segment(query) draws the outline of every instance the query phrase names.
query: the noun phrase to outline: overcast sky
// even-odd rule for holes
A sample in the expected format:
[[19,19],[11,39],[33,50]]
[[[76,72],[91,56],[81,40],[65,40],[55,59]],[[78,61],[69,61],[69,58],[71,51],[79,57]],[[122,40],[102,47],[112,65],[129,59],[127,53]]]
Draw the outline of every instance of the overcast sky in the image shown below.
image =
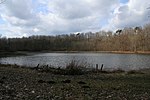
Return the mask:
[[18,37],[34,35],[50,35],[67,34],[77,32],[86,32],[91,31],[93,32],[103,30],[111,30],[113,31],[119,28],[141,26],[149,22],[150,22],[150,18],[147,17],[150,15],[150,9],[146,9],[150,6],[150,0],[5,0],[7,1],[2,4],[0,4],[0,35],[8,37]]

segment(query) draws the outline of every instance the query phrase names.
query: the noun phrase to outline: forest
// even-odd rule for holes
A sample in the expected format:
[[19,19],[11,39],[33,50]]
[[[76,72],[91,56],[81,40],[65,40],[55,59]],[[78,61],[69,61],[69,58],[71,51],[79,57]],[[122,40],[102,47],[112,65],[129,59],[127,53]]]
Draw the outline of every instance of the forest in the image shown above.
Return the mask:
[[6,51],[33,51],[31,52],[36,51],[129,51],[133,52],[140,51],[150,51],[150,24],[148,24],[142,27],[126,28],[125,28],[121,30],[117,30],[116,32],[107,31],[109,32],[103,31],[96,32],[94,33],[90,32],[74,34],[70,34],[51,36],[46,36],[36,35],[27,37],[17,38],[12,38],[0,37],[0,50],[1,52]]

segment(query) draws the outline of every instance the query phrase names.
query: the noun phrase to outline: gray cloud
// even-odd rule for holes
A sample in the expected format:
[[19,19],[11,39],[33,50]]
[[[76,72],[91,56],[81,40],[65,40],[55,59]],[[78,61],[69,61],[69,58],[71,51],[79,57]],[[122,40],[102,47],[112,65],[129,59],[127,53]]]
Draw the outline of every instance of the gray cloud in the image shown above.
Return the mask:
[[10,0],[6,2],[6,11],[9,16],[13,16],[18,18],[21,19],[29,19],[33,17],[34,15],[32,11],[33,11],[32,4],[32,0],[27,0],[29,1],[23,0]]
[[70,33],[74,32],[97,31],[101,29],[111,29],[122,28],[128,26],[141,25],[145,23],[146,23],[147,19],[148,11],[144,10],[149,0],[130,0],[129,3],[125,4],[121,4],[120,5],[119,0],[50,0],[52,1],[46,0],[27,0],[29,1],[23,0],[8,0],[3,7],[0,7],[0,19],[4,20],[6,24],[2,25],[4,26],[0,25],[0,28],[6,32],[2,35],[6,35],[11,37],[16,36],[25,36],[34,35],[41,34],[39,35],[59,34]]
[[116,9],[116,13],[115,11],[114,15],[109,22],[109,25],[106,26],[107,28],[114,29],[128,27],[132,27],[141,26],[147,23],[148,23],[148,19],[149,11],[147,9],[149,2],[149,0],[131,0],[126,4],[122,5],[122,4],[117,8]]
[[55,2],[50,2],[49,5],[49,9],[53,9],[60,17],[68,19],[74,19],[86,17],[90,16],[91,14],[92,13],[90,8],[88,4],[86,4],[88,3],[82,0],[67,0],[69,1],[61,0],[62,1],[58,0],[53,1]]
[[53,9],[53,11],[57,13],[61,17],[68,19],[74,19],[87,17],[92,16],[99,15],[104,16],[109,15],[110,11],[113,7],[115,5],[118,3],[118,0],[110,0],[112,1],[108,0],[68,0],[70,1],[63,0],[59,1],[61,0],[56,0],[49,3],[49,8],[50,10]]
[[[113,7],[117,2],[118,4],[118,0],[90,0],[60,0],[53,0],[50,2],[47,0],[38,0],[35,2],[31,1],[33,0],[28,0],[28,2],[25,0],[10,0],[6,2],[5,9],[2,14],[1,13],[3,19],[7,22],[6,27],[8,24],[10,28],[6,31],[10,30],[7,33],[11,32],[11,34],[16,33],[20,34],[21,33],[29,35],[38,34],[45,34],[47,35],[51,33],[52,34],[60,34],[67,33],[76,32],[80,31],[93,30],[93,25],[99,29],[100,29],[101,25],[100,26],[101,20],[107,20],[103,18],[109,18],[110,14],[109,14]],[[40,7],[44,6],[44,9],[40,8]],[[93,24],[97,23],[97,26]],[[41,10],[38,10],[39,7]]]

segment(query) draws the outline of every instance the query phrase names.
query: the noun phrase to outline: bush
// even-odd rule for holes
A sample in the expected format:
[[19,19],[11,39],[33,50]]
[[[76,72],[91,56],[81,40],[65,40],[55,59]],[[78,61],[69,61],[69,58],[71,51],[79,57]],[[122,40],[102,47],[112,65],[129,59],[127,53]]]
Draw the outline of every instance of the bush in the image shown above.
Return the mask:
[[66,75],[81,75],[85,73],[84,68],[85,70],[85,66],[78,63],[74,60],[73,60],[68,64],[66,65],[65,72]]

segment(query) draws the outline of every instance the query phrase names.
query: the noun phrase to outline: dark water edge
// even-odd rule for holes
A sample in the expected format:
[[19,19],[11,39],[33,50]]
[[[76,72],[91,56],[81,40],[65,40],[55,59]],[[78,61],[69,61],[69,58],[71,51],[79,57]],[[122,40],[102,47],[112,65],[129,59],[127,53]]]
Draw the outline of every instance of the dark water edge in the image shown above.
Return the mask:
[[117,54],[150,54],[150,51],[135,51],[137,52],[131,51],[43,51],[39,52],[36,53],[111,53],[114,54],[112,53]]
[[21,52],[19,51],[17,52],[0,52],[0,57],[7,57],[20,56],[25,56],[29,53],[25,52]]
[[22,56],[35,54],[42,53],[105,53],[120,54],[145,54],[150,55],[150,51],[135,51],[137,52],[129,51],[17,51],[13,52],[5,51],[0,51],[0,57],[4,57],[15,56],[21,56],[22,54]]

